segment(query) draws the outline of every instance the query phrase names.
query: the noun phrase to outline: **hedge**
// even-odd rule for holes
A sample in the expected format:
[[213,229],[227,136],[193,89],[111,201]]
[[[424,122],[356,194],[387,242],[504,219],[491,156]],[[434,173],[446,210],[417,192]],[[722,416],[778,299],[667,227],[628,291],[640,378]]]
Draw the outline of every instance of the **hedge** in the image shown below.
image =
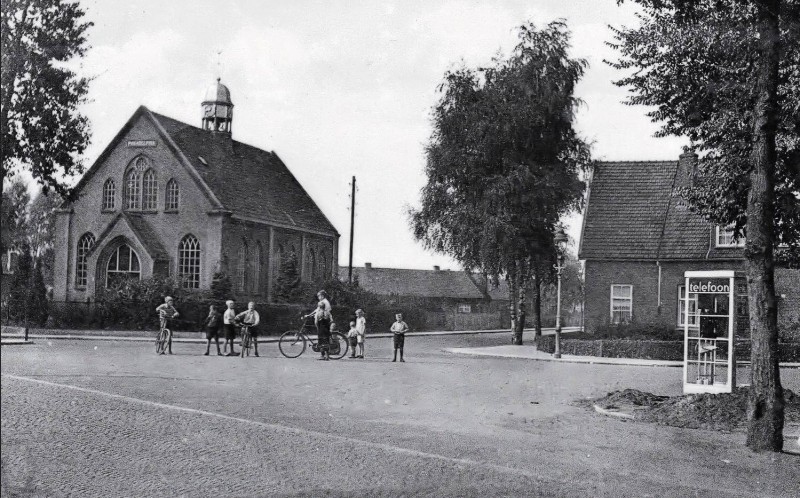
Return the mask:
[[[561,343],[561,353],[582,356],[589,356],[619,358],[633,358],[663,360],[682,361],[684,357],[684,341],[676,341],[614,339],[575,339],[562,336]],[[779,343],[778,357],[780,362],[800,362],[800,343],[793,342],[789,343]],[[553,353],[555,348],[555,336],[541,336],[536,339],[537,348],[544,352]],[[740,359],[749,360],[751,352],[751,345],[749,341],[736,342],[736,357]]]

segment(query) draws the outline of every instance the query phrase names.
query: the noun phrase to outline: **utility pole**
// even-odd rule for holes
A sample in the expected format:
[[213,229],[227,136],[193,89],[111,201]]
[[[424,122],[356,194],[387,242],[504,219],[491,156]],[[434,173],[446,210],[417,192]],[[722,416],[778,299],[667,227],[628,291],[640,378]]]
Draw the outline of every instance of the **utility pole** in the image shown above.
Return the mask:
[[355,199],[356,189],[356,178],[355,176],[352,177],[351,206],[351,218],[350,237],[349,254],[348,277],[348,282],[352,285],[353,280],[352,276],[353,272],[353,252],[354,230]]

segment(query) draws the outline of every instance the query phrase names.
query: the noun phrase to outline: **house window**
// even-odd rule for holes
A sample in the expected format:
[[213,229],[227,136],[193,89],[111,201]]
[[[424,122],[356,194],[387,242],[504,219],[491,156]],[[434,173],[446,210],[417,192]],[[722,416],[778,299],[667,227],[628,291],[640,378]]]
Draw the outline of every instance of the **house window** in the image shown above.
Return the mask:
[[457,309],[459,314],[460,313],[471,313],[471,305],[469,304],[459,304]]
[[135,169],[130,169],[126,176],[125,185],[126,192],[125,193],[125,208],[131,210],[137,210],[141,208],[141,191],[140,186],[141,174]]
[[610,307],[611,315],[611,323],[616,324],[628,322],[632,319],[632,285],[611,285]]
[[238,251],[237,274],[237,287],[240,292],[245,292],[247,288],[246,284],[247,268],[247,261],[248,251],[246,243],[243,241]]
[[128,245],[124,244],[116,249],[112,254],[107,263],[106,288],[113,288],[121,282],[130,279],[138,280],[141,273],[139,259],[136,253]]
[[199,240],[192,235],[187,235],[181,241],[179,247],[179,274],[184,288],[193,289],[199,288],[200,274],[200,247]]
[[116,191],[114,179],[108,179],[105,183],[103,189],[103,201],[102,210],[113,210],[115,207],[115,195]]
[[689,310],[688,321],[688,326],[694,328],[698,326],[697,308],[698,302],[697,294],[696,294],[690,298],[687,298],[685,285],[681,285],[678,289],[678,326],[683,327],[687,324],[686,304],[688,299]]
[[89,251],[94,247],[95,241],[94,235],[90,233],[86,233],[80,237],[77,247],[76,256],[76,286],[80,288],[85,288],[88,280],[88,268],[86,258]]
[[151,169],[149,169],[144,173],[143,182],[143,209],[146,210],[152,211],[157,209],[157,181],[155,172]]
[[178,184],[174,179],[170,179],[167,184],[166,191],[165,211],[177,211],[179,206],[179,188]]
[[716,226],[716,247],[744,247],[745,243],[745,238],[741,236],[738,240],[734,238],[734,231],[732,226],[722,227]]

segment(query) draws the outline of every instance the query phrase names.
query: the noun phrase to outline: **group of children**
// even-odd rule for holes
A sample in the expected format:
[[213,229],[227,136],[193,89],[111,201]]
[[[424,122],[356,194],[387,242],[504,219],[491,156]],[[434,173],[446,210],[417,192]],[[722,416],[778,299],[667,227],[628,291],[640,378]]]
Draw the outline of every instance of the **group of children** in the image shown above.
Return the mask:
[[[211,340],[215,340],[218,356],[239,356],[234,347],[238,327],[249,326],[254,348],[254,355],[258,357],[258,326],[260,322],[260,315],[255,309],[255,302],[249,302],[247,310],[237,314],[234,308],[235,304],[234,300],[227,300],[224,315],[218,312],[215,305],[210,306],[208,315],[204,323],[207,344],[205,356],[210,354]],[[332,320],[330,305],[324,290],[318,293],[319,302],[317,309],[304,318],[314,317],[322,360],[327,360],[331,334],[336,326]],[[350,324],[350,328],[346,335],[351,349],[350,358],[364,358],[365,350],[366,320],[363,310],[358,308],[355,313],[356,317]],[[394,356],[392,361],[396,363],[399,350],[400,362],[404,362],[404,351],[405,333],[409,331],[409,327],[403,320],[402,314],[398,313],[390,329],[393,335]],[[162,328],[166,326],[168,321],[177,317],[178,313],[173,306],[172,297],[167,297],[164,304],[157,308],[161,321]],[[224,350],[221,351],[219,338],[221,329],[224,333]],[[169,345],[169,354],[172,354],[170,338]]]

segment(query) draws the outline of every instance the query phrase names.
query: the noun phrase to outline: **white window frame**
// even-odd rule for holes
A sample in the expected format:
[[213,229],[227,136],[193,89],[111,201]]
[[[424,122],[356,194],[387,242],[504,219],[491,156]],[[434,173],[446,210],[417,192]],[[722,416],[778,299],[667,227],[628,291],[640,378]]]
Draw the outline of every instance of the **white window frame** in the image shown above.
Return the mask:
[[471,304],[461,303],[463,304],[458,304],[458,305],[457,309],[458,313],[466,313],[464,314],[472,313],[471,308]]
[[[686,307],[686,303],[688,299],[686,291],[686,286],[682,284],[678,286],[678,293],[677,298],[678,302],[677,319],[677,323],[679,327],[683,328],[687,325],[683,320]],[[694,303],[694,309],[693,311],[690,305],[690,315],[695,312],[695,316],[690,316],[689,328],[695,328],[699,327],[696,316],[698,303],[697,295],[695,293],[695,297],[689,301]]]
[[[716,247],[744,247],[746,238],[741,237],[737,240],[733,240],[733,227],[731,226],[723,228],[719,226],[716,226],[716,233],[715,242]],[[721,237],[723,237],[727,240],[725,242],[721,242]]]
[[[610,289],[610,322],[613,324],[626,323],[631,321],[633,314],[633,285],[625,284],[611,284]],[[628,315],[627,319],[614,322],[614,299],[621,300],[628,300],[628,310],[615,310],[618,311],[627,311]],[[622,288],[629,288],[630,292],[628,297],[624,296],[615,296],[615,289],[620,289]]]

